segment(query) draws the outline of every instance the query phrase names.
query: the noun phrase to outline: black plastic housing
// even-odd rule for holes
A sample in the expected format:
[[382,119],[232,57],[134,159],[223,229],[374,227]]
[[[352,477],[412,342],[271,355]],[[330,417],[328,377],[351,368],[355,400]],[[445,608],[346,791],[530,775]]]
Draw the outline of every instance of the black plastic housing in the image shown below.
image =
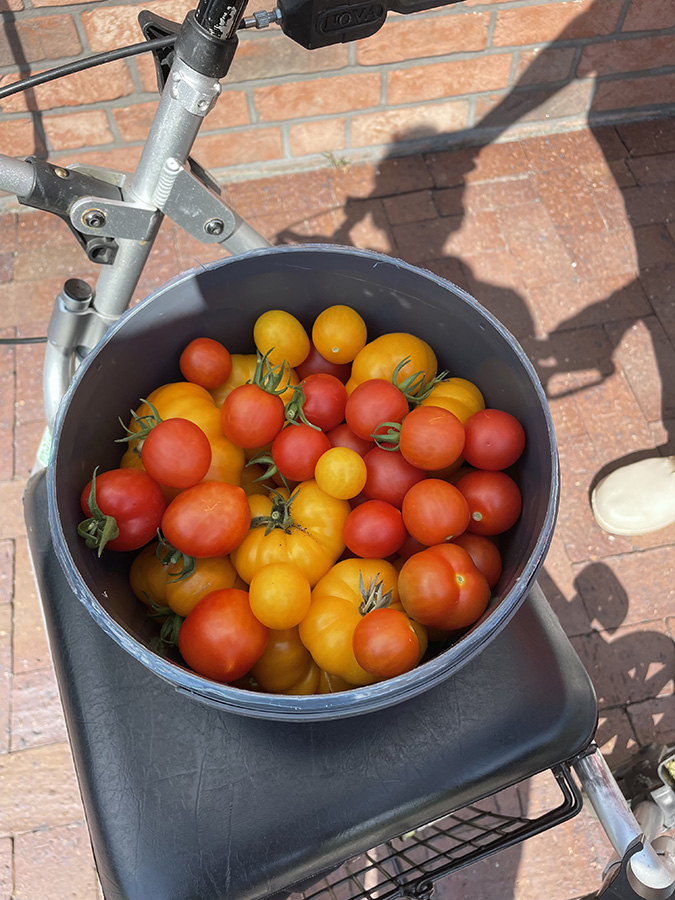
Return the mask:
[[374,34],[383,26],[389,10],[405,14],[446,6],[460,0],[446,0],[442,3],[431,0],[352,0],[348,2],[332,0],[279,0],[278,5],[282,15],[281,27],[285,34],[302,46],[309,50],[340,43],[344,43],[362,39]]

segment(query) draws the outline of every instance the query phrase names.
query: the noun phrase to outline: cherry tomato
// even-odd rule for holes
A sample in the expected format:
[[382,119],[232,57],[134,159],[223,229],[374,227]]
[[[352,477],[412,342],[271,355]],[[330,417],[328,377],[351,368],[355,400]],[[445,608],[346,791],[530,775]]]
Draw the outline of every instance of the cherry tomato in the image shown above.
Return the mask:
[[423,544],[415,539],[413,536],[408,533],[402,545],[398,548],[397,555],[403,560],[407,559],[414,554],[426,549],[427,549],[427,545]]
[[295,368],[296,373],[301,381],[311,375],[323,373],[332,375],[344,384],[348,381],[351,373],[351,367],[348,363],[340,365],[325,359],[318,351],[313,343],[310,340],[310,349],[308,354],[304,361]]
[[448,541],[465,531],[469,523],[470,515],[468,503],[458,488],[449,483],[439,479],[427,478],[412,486],[405,495],[402,505],[402,516],[405,527],[411,536],[423,544],[430,546]]
[[[244,463],[244,455],[242,449],[234,444],[223,434],[221,426],[221,412],[215,404],[211,393],[199,385],[189,382],[182,381],[162,385],[154,390],[147,398],[147,402],[142,402],[135,412],[135,416],[140,418],[153,414],[149,404],[155,407],[161,419],[184,418],[199,426],[209,439],[212,456],[210,468],[206,476],[207,480],[226,481],[234,484],[238,483]],[[131,453],[125,453],[123,465],[133,464],[133,456],[139,457],[140,449],[138,440],[131,440],[129,444]],[[139,431],[139,423],[133,418],[129,425],[129,431]]]
[[494,470],[506,469],[517,461],[524,449],[526,438],[524,429],[515,417],[503,410],[487,408],[477,412],[465,421],[466,438],[464,450],[464,457],[469,464],[479,469]]
[[469,532],[465,532],[453,539],[453,542],[464,548],[469,554],[477,567],[487,579],[489,585],[492,589],[499,579],[502,571],[502,560],[500,552],[495,542],[490,537]]
[[232,359],[230,353],[222,343],[207,337],[202,337],[193,340],[184,348],[179,360],[179,367],[181,372],[186,380],[200,385],[208,390],[212,390],[218,387],[228,379],[232,370]]
[[326,435],[321,431],[304,424],[286,426],[272,442],[272,458],[279,471],[283,476],[291,481],[298,482],[307,481],[313,478],[317,462],[323,453],[330,449],[330,443]]
[[264,390],[255,384],[244,384],[234,388],[226,397],[221,408],[221,424],[224,435],[237,446],[245,449],[262,447],[272,441],[281,430],[285,422],[285,408],[281,398]]
[[215,590],[230,588],[237,586],[237,573],[229,557],[195,558],[193,570],[185,577],[177,578],[178,573],[175,566],[169,571],[165,592],[165,603],[178,615],[186,617],[203,597]]
[[350,429],[358,436],[366,440],[373,440],[373,435],[384,422],[400,423],[409,411],[408,402],[402,392],[388,380],[377,378],[360,383],[353,391],[347,401],[345,411],[345,420]]
[[312,340],[318,351],[325,359],[337,364],[344,364],[351,363],[366,344],[367,336],[367,328],[364,320],[357,311],[346,305],[334,305],[322,311],[315,320],[312,330]]
[[485,407],[484,399],[479,389],[473,383],[458,377],[452,377],[436,384],[422,402],[422,406],[432,405],[444,408],[456,415],[463,424],[472,414]]
[[500,534],[512,527],[519,518],[522,507],[522,499],[520,491],[514,480],[504,472],[494,471],[474,470],[463,476],[457,483],[457,487],[466,498],[470,511],[470,520],[467,530],[476,534],[491,535]]
[[326,493],[333,497],[341,499],[351,499],[361,492],[365,484],[367,476],[367,470],[363,458],[355,451],[345,447],[336,446],[331,448],[322,454],[316,464],[314,476],[318,486]]
[[211,446],[206,435],[198,425],[186,419],[180,418],[168,418],[155,425],[142,443],[141,460],[148,474],[161,484],[171,487],[183,489],[195,485],[205,477],[210,467],[212,456]]
[[371,379],[384,379],[391,382],[395,370],[404,360],[408,360],[399,370],[397,377],[399,383],[413,376],[420,375],[416,389],[413,393],[417,393],[420,387],[429,383],[436,374],[437,368],[437,360],[433,350],[428,343],[412,334],[401,332],[395,332],[382,335],[367,343],[353,360],[351,377],[346,386],[349,394],[358,384]]
[[428,626],[452,632],[470,626],[483,614],[489,601],[490,589],[485,577],[477,568],[467,551],[456,544],[447,543],[431,547],[410,557],[401,568],[398,584],[403,607],[411,618]]
[[252,613],[247,591],[231,588],[213,591],[200,600],[181,625],[178,637],[179,650],[187,665],[200,675],[218,682],[228,683],[237,680],[247,673],[260,657],[265,649],[269,631]]
[[329,374],[320,373],[308,376],[302,383],[302,389],[305,397],[302,409],[307,420],[325,432],[338,426],[344,419],[347,397],[347,393],[343,383],[336,377]]
[[261,314],[255,322],[253,333],[255,345],[261,355],[268,354],[268,358],[272,366],[278,365],[284,361],[292,368],[302,363],[306,358],[309,352],[309,338],[304,327],[296,317],[284,310],[274,309]]
[[269,693],[279,693],[295,695],[304,695],[318,693],[321,671],[313,660],[311,655],[300,640],[297,627],[270,631],[266,647],[262,655],[252,668],[251,673],[260,688]]
[[[216,406],[220,409],[226,397],[237,387],[253,381],[258,365],[258,354],[232,354],[232,371],[228,379],[216,389],[212,390],[210,394]],[[287,367],[284,370],[284,376],[281,383],[282,388],[288,381],[288,385],[279,396],[284,403],[288,402],[293,396],[293,389],[300,381],[295,370]]]
[[336,427],[330,430],[327,434],[332,447],[345,447],[353,450],[363,457],[373,448],[373,442],[359,437],[352,431],[346,423],[342,423]]
[[367,477],[363,492],[367,499],[377,499],[386,501],[399,508],[402,504],[404,496],[412,486],[426,477],[426,473],[407,462],[398,450],[391,451],[383,449],[376,446],[365,455],[364,459],[367,470]]
[[418,637],[408,617],[399,610],[387,608],[373,610],[365,615],[357,624],[353,633],[353,649],[356,660],[366,671],[382,679],[394,677],[411,670],[417,665],[420,648]]
[[250,509],[247,496],[241,487],[220,482],[203,482],[181,492],[167,507],[161,521],[161,529],[167,541],[184,554],[195,558],[225,556],[236,548],[247,534],[251,519]]
[[311,589],[308,577],[296,566],[289,562],[275,562],[262,567],[254,574],[249,587],[249,602],[254,615],[267,627],[277,630],[291,628],[299,624],[308,611],[311,600]]
[[399,448],[405,459],[413,465],[426,471],[441,470],[453,464],[460,458],[465,441],[464,427],[455,415],[442,407],[420,406],[408,413],[402,421],[399,440]]
[[[133,468],[121,468],[97,474],[83,489],[80,499],[80,505],[83,512],[89,518],[78,527],[78,534],[84,538],[88,547],[97,548],[99,557],[104,547],[117,551],[139,550],[156,536],[166,505],[161,486],[144,471]],[[116,528],[118,533],[111,537]],[[91,483],[95,483],[93,493]]]
[[404,541],[406,533],[401,512],[391,504],[378,500],[370,500],[358,505],[348,516],[343,529],[343,535],[346,546],[359,557],[368,558],[385,558],[395,553]]
[[158,606],[166,606],[166,592],[167,584],[170,574],[167,566],[163,565],[157,555],[157,541],[145,546],[134,559],[129,570],[129,580],[131,588],[136,597],[147,605],[154,604]]

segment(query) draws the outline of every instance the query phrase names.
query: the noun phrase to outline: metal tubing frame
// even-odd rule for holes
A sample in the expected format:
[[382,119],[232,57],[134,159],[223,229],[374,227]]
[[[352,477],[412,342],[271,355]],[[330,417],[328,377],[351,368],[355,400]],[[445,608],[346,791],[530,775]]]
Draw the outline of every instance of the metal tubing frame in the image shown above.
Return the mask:
[[624,797],[601,752],[596,749],[574,761],[574,769],[581,782],[584,791],[619,858],[623,859],[629,848],[639,839],[642,843],[642,849],[632,854],[627,863],[628,880],[634,892],[634,897],[644,900],[667,900],[675,895],[675,873],[665,859],[659,856],[644,836],[642,829]]

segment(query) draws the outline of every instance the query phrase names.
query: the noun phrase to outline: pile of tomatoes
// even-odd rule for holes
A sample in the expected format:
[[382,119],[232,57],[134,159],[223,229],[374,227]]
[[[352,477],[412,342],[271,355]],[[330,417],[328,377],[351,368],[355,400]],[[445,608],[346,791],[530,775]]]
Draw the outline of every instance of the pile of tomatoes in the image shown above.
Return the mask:
[[275,693],[306,694],[343,690],[403,674],[418,665],[433,644],[455,639],[484,614],[502,567],[498,538],[518,521],[522,503],[519,487],[507,471],[519,459],[525,446],[525,431],[509,412],[487,408],[477,385],[439,371],[433,348],[413,334],[396,332],[369,338],[363,317],[351,307],[336,304],[318,314],[309,333],[299,320],[284,310],[271,310],[258,317],[253,330],[254,354],[231,354],[223,344],[207,336],[190,341],[178,360],[183,380],[159,386],[135,409],[120,441],[126,446],[118,469],[95,474],[79,499],[86,518],[77,531],[96,550],[136,551],[129,571],[132,590],[161,624],[161,641],[176,644],[186,666],[214,681]]

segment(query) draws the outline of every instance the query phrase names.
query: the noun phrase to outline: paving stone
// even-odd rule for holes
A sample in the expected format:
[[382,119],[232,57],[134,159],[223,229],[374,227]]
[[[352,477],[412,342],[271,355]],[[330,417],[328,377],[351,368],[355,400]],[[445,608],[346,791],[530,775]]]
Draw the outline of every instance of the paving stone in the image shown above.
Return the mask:
[[13,653],[14,673],[33,671],[43,669],[50,664],[49,649],[40,605],[28,554],[27,544],[24,538],[16,541]]
[[9,748],[12,675],[12,609],[7,603],[0,607],[0,754],[8,753]]
[[638,741],[642,747],[651,742],[671,746],[675,743],[675,698],[671,694],[662,697],[649,699],[639,703],[632,704],[628,707],[627,711],[633,725]]
[[2,838],[0,841],[0,900],[12,900],[13,890],[13,841],[9,838]]
[[80,822],[19,835],[15,838],[14,857],[16,900],[90,900],[98,900],[97,878],[86,825]]
[[594,684],[600,709],[628,705],[664,696],[672,697],[675,668],[675,645],[670,637],[662,620],[640,622],[630,627],[620,627],[613,631],[595,631],[585,635],[572,637],[572,641],[584,664]]
[[581,593],[593,626],[605,630],[611,630],[630,625],[636,629],[642,622],[664,621],[675,607],[675,591],[670,574],[669,562],[671,551],[670,547],[650,549],[638,554],[624,553],[602,561],[603,570],[599,570],[597,574],[604,577],[584,580]]
[[[312,240],[338,241],[393,254],[423,266],[467,290],[514,332],[547,391],[558,442],[561,470],[561,502],[555,534],[538,582],[596,682],[600,706],[597,740],[610,765],[616,766],[653,740],[675,741],[675,708],[673,704],[675,525],[643,537],[613,537],[599,528],[590,511],[590,491],[600,475],[621,460],[650,453],[675,454],[675,403],[670,386],[675,377],[675,176],[675,119],[594,128],[488,146],[389,157],[378,164],[354,163],[228,185],[223,196],[274,245]],[[40,345],[0,350],[0,438],[13,449],[16,461],[0,460],[0,860],[0,900],[100,899],[24,534],[21,496],[43,428]],[[565,900],[596,889],[610,852],[603,831],[586,809],[572,821],[507,852],[460,871],[436,888],[438,898]],[[55,296],[71,274],[94,281],[97,275],[63,222],[35,210],[0,215],[0,334],[45,335]],[[136,301],[175,274],[227,255],[219,245],[202,244],[165,221],[135,297]],[[550,799],[546,789],[537,784],[516,787],[495,802],[513,811],[532,809]],[[110,165],[115,152],[101,149],[78,161]],[[133,146],[116,158],[116,168],[128,169],[139,149]],[[267,152],[276,152],[281,130],[273,128]],[[210,135],[204,152],[216,154],[220,137]],[[558,71],[570,62],[567,47],[557,58]],[[486,108],[499,109],[500,97],[486,99]],[[640,78],[645,90],[658,80]],[[256,67],[255,52],[245,65]],[[522,70],[528,59],[513,61]]]
[[0,755],[0,836],[20,833],[83,821],[84,816],[68,743],[58,743]]
[[15,674],[12,680],[11,709],[11,746],[13,751],[20,750],[35,746],[67,740],[64,717],[53,669],[49,667]]

